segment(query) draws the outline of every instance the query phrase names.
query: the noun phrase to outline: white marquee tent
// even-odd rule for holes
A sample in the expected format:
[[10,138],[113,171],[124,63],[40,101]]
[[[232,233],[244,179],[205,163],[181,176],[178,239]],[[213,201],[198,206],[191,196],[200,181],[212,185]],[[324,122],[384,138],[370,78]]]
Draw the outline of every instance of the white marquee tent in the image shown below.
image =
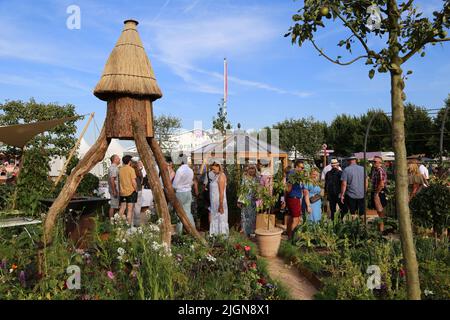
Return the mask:
[[[107,169],[110,164],[110,158],[114,153],[122,157],[126,149],[121,145],[118,139],[112,139],[105,156],[104,160],[96,165],[90,172],[98,177],[103,177],[107,173]],[[57,177],[60,173],[64,165],[66,157],[57,157],[50,161],[50,170],[49,175],[52,177]],[[83,137],[78,148],[77,153],[78,158],[82,158],[89,150],[91,146],[87,142]]]

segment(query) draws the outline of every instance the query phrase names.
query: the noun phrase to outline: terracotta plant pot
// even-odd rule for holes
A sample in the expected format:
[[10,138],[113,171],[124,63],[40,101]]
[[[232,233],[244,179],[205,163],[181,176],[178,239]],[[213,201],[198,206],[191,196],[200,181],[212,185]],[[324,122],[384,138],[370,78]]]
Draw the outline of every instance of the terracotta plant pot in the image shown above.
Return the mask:
[[260,228],[255,231],[257,241],[260,255],[264,257],[273,257],[277,256],[278,251],[281,241],[281,235],[283,230],[279,228],[274,228],[268,229]]

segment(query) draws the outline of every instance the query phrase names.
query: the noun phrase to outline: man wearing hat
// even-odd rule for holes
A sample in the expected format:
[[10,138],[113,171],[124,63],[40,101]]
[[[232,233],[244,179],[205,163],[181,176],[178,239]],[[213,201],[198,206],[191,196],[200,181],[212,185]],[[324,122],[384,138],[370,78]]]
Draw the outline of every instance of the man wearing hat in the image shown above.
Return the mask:
[[336,205],[339,205],[340,211],[344,211],[344,205],[340,202],[341,182],[342,171],[339,165],[338,160],[332,159],[330,164],[332,169],[325,173],[325,193],[327,194],[327,198],[329,202],[330,209],[331,215],[331,219],[334,220],[336,209]]
[[375,156],[373,160],[373,169],[371,178],[372,186],[371,203],[371,207],[375,208],[379,217],[381,218],[381,223],[380,221],[379,228],[380,232],[384,232],[384,220],[383,222],[384,214],[384,208],[387,204],[386,196],[387,176],[386,172],[382,166],[383,164],[383,160],[381,156]]
[[344,210],[346,211],[342,213],[347,213],[348,208],[353,216],[358,210],[359,215],[365,215],[365,191],[368,185],[368,181],[364,174],[364,168],[356,163],[356,157],[352,156],[346,159],[349,164],[344,170],[341,177],[341,194],[340,198],[341,202],[347,206]]

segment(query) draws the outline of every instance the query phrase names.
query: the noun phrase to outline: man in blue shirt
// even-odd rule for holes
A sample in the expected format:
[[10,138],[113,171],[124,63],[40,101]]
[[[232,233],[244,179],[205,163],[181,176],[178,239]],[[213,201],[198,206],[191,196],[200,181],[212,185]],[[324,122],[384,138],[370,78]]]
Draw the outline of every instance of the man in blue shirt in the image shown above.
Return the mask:
[[301,200],[304,196],[308,213],[312,212],[309,200],[309,191],[305,189],[303,185],[298,183],[293,184],[289,183],[289,176],[298,172],[302,172],[304,169],[304,165],[302,160],[296,160],[294,164],[294,168],[287,176],[287,180],[285,193],[285,197],[286,205],[290,214],[288,223],[287,228],[287,233],[289,238],[291,238],[293,230],[295,229],[300,222],[301,212]]
[[352,215],[353,215],[358,211],[359,215],[365,215],[365,189],[367,191],[368,181],[364,175],[364,168],[361,166],[356,164],[356,157],[351,157],[346,160],[350,163],[344,170],[341,177],[341,192],[340,199],[342,203],[346,205]]

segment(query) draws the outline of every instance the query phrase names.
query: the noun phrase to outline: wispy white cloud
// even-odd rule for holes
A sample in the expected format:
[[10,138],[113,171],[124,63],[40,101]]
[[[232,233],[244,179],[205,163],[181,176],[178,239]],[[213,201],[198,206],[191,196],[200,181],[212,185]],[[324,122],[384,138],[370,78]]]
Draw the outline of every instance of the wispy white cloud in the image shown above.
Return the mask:
[[[164,63],[188,85],[189,89],[205,93],[217,94],[222,92],[222,74],[197,67],[205,60],[215,58],[219,61],[226,56],[232,56],[236,59],[253,54],[259,54],[275,37],[279,37],[279,28],[271,23],[264,15],[241,14],[239,15],[227,16],[205,17],[182,21],[166,20],[157,23],[143,21],[140,28],[144,28],[152,35],[151,48],[151,55]],[[311,92],[293,91],[285,90],[266,83],[231,76],[228,80],[242,86],[283,94],[288,94],[303,97],[311,96]],[[206,78],[198,76],[206,74]]]
[[165,8],[169,5],[171,0],[166,0],[162,7],[161,7],[156,15],[152,20],[152,22],[153,22],[157,21],[163,12]]
[[201,0],[195,0],[193,1],[189,4],[188,5],[183,11],[185,13],[187,13],[193,9],[198,5]]

